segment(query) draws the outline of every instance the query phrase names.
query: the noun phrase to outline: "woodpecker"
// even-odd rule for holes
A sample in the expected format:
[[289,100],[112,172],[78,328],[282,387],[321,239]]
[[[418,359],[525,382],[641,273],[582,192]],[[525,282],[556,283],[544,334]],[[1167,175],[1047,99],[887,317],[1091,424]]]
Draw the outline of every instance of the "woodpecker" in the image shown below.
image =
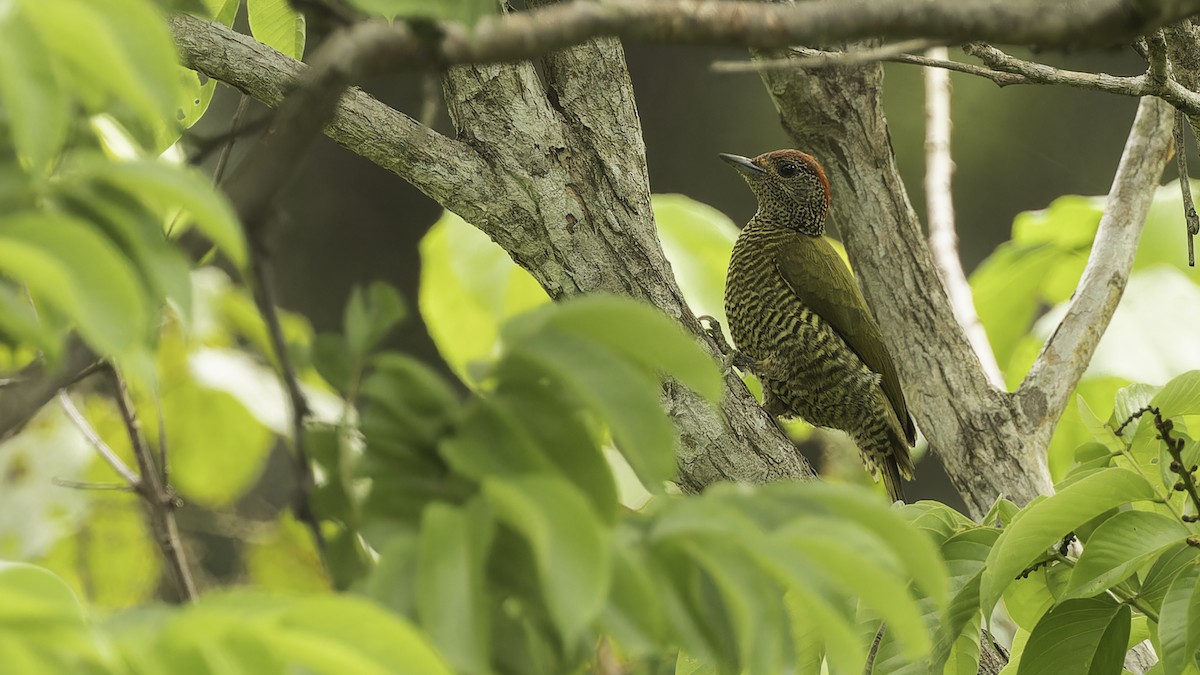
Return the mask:
[[788,148],[750,158],[725,153],[719,156],[739,171],[755,195],[759,207],[736,241],[728,270],[725,305],[730,331],[739,354],[732,362],[748,367],[763,383],[764,407],[772,416],[799,417],[813,425],[844,430],[854,440],[871,474],[880,474],[891,499],[903,500],[901,477],[911,481],[914,470],[908,449],[915,443],[915,431],[892,359],[886,348],[879,329],[847,265],[823,236],[831,191],[824,171],[812,155]]

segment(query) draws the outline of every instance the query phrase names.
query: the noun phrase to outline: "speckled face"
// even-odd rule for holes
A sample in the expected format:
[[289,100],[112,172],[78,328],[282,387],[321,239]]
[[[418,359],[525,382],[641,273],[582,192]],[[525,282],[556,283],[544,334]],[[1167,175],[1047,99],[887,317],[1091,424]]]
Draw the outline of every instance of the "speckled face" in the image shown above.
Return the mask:
[[755,194],[759,205],[759,218],[815,236],[822,234],[830,200],[829,183],[823,170],[812,156],[797,150],[787,149],[764,153],[752,159],[731,155],[721,156],[740,171]]

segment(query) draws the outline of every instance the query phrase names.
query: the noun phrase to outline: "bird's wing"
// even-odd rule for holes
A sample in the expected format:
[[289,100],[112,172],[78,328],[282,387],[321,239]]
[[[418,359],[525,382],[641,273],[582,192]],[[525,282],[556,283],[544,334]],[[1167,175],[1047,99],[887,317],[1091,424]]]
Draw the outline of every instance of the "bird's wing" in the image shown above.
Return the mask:
[[893,361],[882,339],[881,333],[848,267],[824,238],[797,234],[776,251],[776,264],[781,275],[801,302],[830,324],[834,329],[871,370],[881,376],[883,389],[910,444],[915,442],[915,428],[907,407]]

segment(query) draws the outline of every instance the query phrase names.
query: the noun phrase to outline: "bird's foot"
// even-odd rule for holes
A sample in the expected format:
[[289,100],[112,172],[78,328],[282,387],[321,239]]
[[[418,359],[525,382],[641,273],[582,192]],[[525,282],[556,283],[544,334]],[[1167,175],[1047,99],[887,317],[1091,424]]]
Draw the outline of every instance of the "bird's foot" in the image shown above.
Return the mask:
[[718,320],[708,315],[704,315],[697,318],[704,327],[705,332],[713,341],[722,357],[723,372],[728,372],[735,367],[742,371],[755,372],[760,365],[758,361],[731,346],[726,339]]

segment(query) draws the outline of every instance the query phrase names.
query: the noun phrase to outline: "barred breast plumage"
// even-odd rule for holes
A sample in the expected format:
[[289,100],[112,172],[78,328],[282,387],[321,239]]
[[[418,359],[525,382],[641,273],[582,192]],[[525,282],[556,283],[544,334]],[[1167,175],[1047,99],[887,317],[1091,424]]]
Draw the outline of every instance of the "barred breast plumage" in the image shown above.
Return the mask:
[[901,477],[912,479],[913,469],[908,450],[916,435],[892,360],[883,344],[881,334],[846,265],[822,235],[829,201],[828,183],[822,169],[810,155],[787,149],[753,158],[721,155],[743,174],[758,198],[759,209],[735,243],[728,274],[725,303],[729,325],[736,347],[756,363],[752,368],[764,383],[764,406],[774,415],[795,415],[815,425],[845,430],[857,444],[868,467],[881,473],[892,499],[902,499]]

